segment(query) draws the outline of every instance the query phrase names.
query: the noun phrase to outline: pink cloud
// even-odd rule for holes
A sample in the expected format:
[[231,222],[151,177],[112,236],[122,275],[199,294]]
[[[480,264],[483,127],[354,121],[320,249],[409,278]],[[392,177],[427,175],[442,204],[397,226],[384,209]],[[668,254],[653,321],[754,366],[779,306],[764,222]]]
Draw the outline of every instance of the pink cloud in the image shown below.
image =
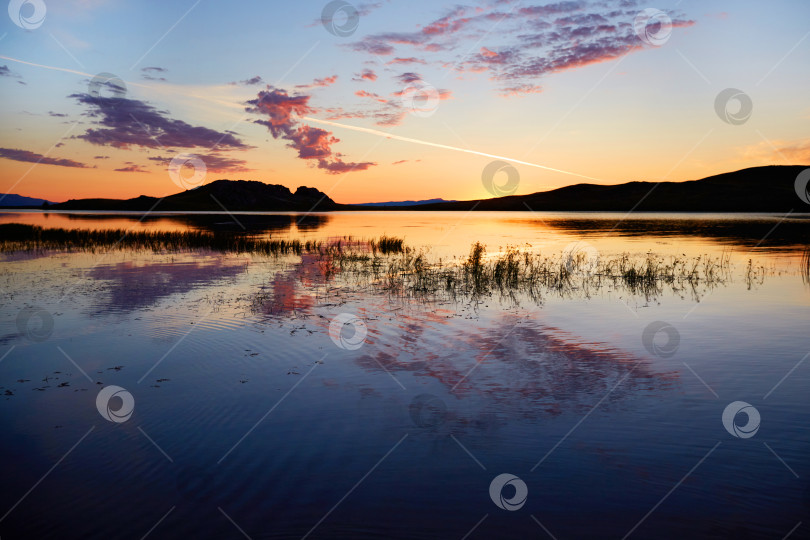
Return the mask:
[[295,149],[300,159],[317,161],[316,167],[323,169],[328,173],[335,174],[365,170],[377,164],[371,162],[349,163],[343,161],[342,155],[333,151],[332,146],[340,141],[331,132],[300,123],[299,117],[316,112],[309,104],[310,96],[301,94],[289,95],[286,91],[268,86],[267,89],[259,92],[256,99],[248,101],[247,112],[265,115],[267,119],[256,120],[253,122],[267,126],[274,138],[281,138],[289,141],[288,147]]
[[133,172],[146,173],[151,172],[146,169],[143,169],[140,165],[132,164],[125,167],[114,169],[114,171],[119,172]]
[[424,60],[416,57],[397,57],[386,63],[390,65],[399,64],[424,64],[428,63]]
[[[489,6],[475,8],[457,7],[413,32],[388,32],[369,35],[348,46],[354,50],[383,55],[395,55],[402,48],[411,48],[437,54],[458,48],[460,39],[474,38],[479,35],[488,36],[493,24],[498,24],[497,48],[483,43],[476,54],[452,61],[437,59],[439,63],[464,73],[490,72],[490,79],[501,83],[501,95],[517,95],[540,92],[537,78],[566,70],[582,68],[592,64],[613,60],[646,47],[635,33],[633,22],[640,9],[634,0],[623,1],[616,7],[584,0],[566,0],[544,5],[517,5],[512,11],[502,11],[499,6],[512,3],[508,0],[500,0]],[[398,54],[388,64],[428,63],[414,56]],[[673,28],[684,28],[696,24],[673,13],[669,13]]]
[[386,98],[382,97],[375,93],[369,92],[363,90],[355,91],[355,96],[369,98],[377,101],[381,103],[387,103],[388,101]]
[[505,87],[501,89],[500,95],[504,97],[523,96],[523,95],[539,93],[542,92],[542,87],[534,85],[528,83],[524,83],[509,87]]
[[312,83],[304,85],[297,85],[296,88],[306,89],[309,88],[327,87],[335,83],[338,79],[338,75],[331,76],[318,79],[314,79]]
[[360,73],[355,75],[354,80],[359,81],[367,80],[372,82],[377,80],[377,75],[373,70],[369,69],[365,69]]

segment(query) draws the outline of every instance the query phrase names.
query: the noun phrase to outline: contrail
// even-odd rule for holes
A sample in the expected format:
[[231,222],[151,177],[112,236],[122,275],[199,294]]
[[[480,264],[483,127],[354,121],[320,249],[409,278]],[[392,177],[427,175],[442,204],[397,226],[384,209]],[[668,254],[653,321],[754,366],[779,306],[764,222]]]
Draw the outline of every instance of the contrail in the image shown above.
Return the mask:
[[[380,136],[391,139],[460,152],[496,159],[577,177],[598,182],[611,182],[610,180],[600,179],[577,173],[503,156],[417,139],[397,135],[383,131],[308,117],[302,117],[306,121]],[[94,78],[94,75],[75,70],[45,65],[26,61],[6,56],[0,54],[0,59],[6,60],[32,66]],[[131,85],[155,90],[155,87],[134,82],[126,82]],[[191,97],[197,97],[214,103],[223,104],[218,100],[214,100],[197,95]]]
[[2,59],[27,65],[58,71],[89,77],[93,78],[93,75],[79,71],[66,68],[55,67],[21,60],[14,58],[0,55],[0,59]]
[[[11,57],[0,55],[0,59],[6,60],[26,65],[62,72],[88,77],[92,79],[95,75],[76,70],[30,62]],[[182,94],[186,97],[192,97],[222,106],[243,108],[242,106],[218,99],[200,95],[185,89]],[[163,87],[150,85],[132,81],[124,81],[128,87],[130,86],[142,88],[158,92],[166,93],[167,92],[171,93],[174,91],[169,87]]]
[[[88,77],[92,79],[95,75],[76,70],[46,65],[22,60],[11,57],[0,55],[0,59],[6,60],[26,65],[57,71]],[[126,85],[152,89],[154,88],[152,86],[130,81],[125,81]]]
[[450,150],[472,154],[501,160],[578,177],[599,182],[611,182],[608,180],[596,178],[573,172],[515,159],[503,156],[437,143],[397,135],[379,130],[343,124],[335,122],[308,117],[304,117],[301,119],[312,122],[367,133],[385,137],[387,138]]

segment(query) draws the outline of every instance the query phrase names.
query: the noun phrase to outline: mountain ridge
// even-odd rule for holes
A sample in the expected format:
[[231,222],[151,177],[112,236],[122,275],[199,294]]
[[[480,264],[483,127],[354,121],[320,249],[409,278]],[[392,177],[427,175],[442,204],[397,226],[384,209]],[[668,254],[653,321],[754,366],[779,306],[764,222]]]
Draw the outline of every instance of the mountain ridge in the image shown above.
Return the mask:
[[23,196],[18,194],[12,194],[8,193],[4,194],[0,193],[0,207],[41,207],[44,203],[53,204],[53,202],[43,199],[32,197]]
[[421,211],[606,211],[713,212],[769,212],[810,211],[810,207],[796,193],[796,176],[809,165],[770,165],[723,173],[700,179],[677,182],[634,181],[610,185],[581,183],[524,195],[512,195],[479,200],[434,202],[416,201],[412,204],[367,203],[363,204],[339,204],[316,188],[301,186],[294,192],[282,185],[249,180],[217,180],[208,184],[161,198],[144,195],[129,199],[76,199],[49,205],[52,210],[140,211],[279,211],[324,212],[343,210],[371,210],[376,209]]

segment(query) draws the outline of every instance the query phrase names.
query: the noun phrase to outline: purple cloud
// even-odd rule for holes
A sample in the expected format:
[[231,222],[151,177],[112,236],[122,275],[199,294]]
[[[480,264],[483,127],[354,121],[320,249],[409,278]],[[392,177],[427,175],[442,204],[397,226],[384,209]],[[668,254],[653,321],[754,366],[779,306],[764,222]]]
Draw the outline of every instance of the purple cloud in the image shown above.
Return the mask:
[[241,81],[235,81],[228,84],[235,85],[240,85],[247,86],[265,84],[261,76],[258,75]]
[[412,72],[406,72],[394,77],[399,81],[404,84],[408,84],[422,80],[422,76],[416,73]]
[[150,148],[162,148],[166,147],[183,148],[202,148],[245,149],[251,148],[231,133],[221,132],[201,126],[193,126],[181,120],[169,118],[167,111],[161,111],[141,100],[113,97],[105,97],[86,94],[75,94],[68,96],[89,107],[86,116],[97,119],[100,127],[88,129],[85,133],[75,137],[97,145],[124,148],[135,146]]
[[[205,164],[208,171],[217,173],[236,172],[248,172],[254,170],[246,167],[246,161],[221,155],[216,153],[204,155],[199,155]],[[171,161],[171,157],[157,156],[147,157],[147,160],[159,162],[160,164],[168,166]]]
[[140,165],[134,164],[130,164],[125,167],[119,168],[114,169],[115,172],[131,172],[146,173],[150,172],[146,169],[143,169]]
[[[504,10],[503,5],[516,4],[510,0],[501,0],[488,7],[474,8],[460,6],[412,32],[389,32],[372,34],[348,45],[351,50],[379,55],[393,55],[405,47],[439,54],[457,47],[460,39],[474,38],[484,32],[484,37],[497,38],[497,46],[483,43],[478,53],[442,62],[446,67],[468,73],[488,73],[490,79],[500,83],[501,95],[517,95],[539,92],[537,79],[550,74],[615,59],[646,47],[635,33],[633,23],[639,9],[636,0],[623,0],[614,8],[603,3],[581,0],[563,1],[542,5],[517,5],[511,10]],[[426,63],[415,56],[398,55],[388,64]],[[673,28],[682,28],[694,25],[694,21],[678,18],[678,13],[670,13]],[[496,24],[498,33],[485,32]]]
[[87,165],[67,158],[54,158],[45,156],[41,154],[25,150],[18,149],[0,148],[0,158],[4,158],[16,161],[36,163],[48,165],[52,165],[77,168],[89,168]]
[[143,79],[149,80],[166,81],[166,78],[158,75],[160,74],[168,72],[168,69],[160,67],[153,66],[151,67],[145,67],[141,69]]

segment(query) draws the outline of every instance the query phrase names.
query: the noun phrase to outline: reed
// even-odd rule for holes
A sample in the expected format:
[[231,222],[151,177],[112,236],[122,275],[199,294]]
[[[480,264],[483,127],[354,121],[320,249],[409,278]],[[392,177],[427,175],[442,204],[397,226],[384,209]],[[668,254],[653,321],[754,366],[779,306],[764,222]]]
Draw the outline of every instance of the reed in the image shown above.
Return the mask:
[[[502,253],[488,257],[486,247],[479,242],[472,245],[466,259],[450,261],[433,260],[425,253],[406,246],[403,239],[385,235],[371,240],[344,237],[323,241],[307,241],[263,238],[239,233],[192,231],[174,232],[64,229],[4,223],[0,228],[0,252],[56,250],[94,252],[116,250],[171,252],[202,250],[230,253],[248,253],[273,256],[310,254],[316,258],[326,280],[338,279],[394,294],[432,300],[445,298],[477,300],[497,294],[513,298],[524,294],[537,301],[550,292],[562,295],[587,296],[603,288],[621,289],[651,298],[661,294],[667,287],[676,292],[691,290],[694,296],[699,287],[714,287],[728,281],[731,276],[729,253],[724,251],[719,257],[661,257],[651,252],[639,258],[625,254],[593,260],[581,253],[544,256],[535,252],[509,247]],[[764,277],[764,269],[749,264],[745,276],[748,283]],[[802,259],[803,273],[810,283],[810,249]]]
[[595,262],[584,257],[560,255],[549,257],[511,247],[501,254],[487,258],[485,245],[475,243],[466,259],[450,263],[440,260],[430,261],[425,254],[406,247],[398,255],[386,257],[368,254],[360,256],[348,249],[330,256],[329,267],[335,269],[335,276],[356,286],[375,288],[399,295],[433,300],[466,298],[471,300],[480,299],[497,294],[512,298],[522,294],[537,299],[550,292],[565,295],[589,296],[591,292],[607,287],[624,290],[651,298],[663,292],[666,286],[677,292],[721,285],[731,278],[730,260],[727,251],[717,257],[662,257],[649,253],[640,259],[624,254]]
[[200,250],[233,253],[251,253],[267,255],[300,255],[304,253],[318,253],[322,255],[341,254],[345,248],[373,250],[386,254],[397,253],[404,249],[403,239],[384,236],[379,239],[366,240],[341,239],[331,242],[270,239],[229,232],[183,231],[127,231],[120,229],[86,230],[78,229],[50,228],[21,224],[0,224],[0,252],[78,251],[92,253],[113,250],[125,250],[163,252],[174,252]]

